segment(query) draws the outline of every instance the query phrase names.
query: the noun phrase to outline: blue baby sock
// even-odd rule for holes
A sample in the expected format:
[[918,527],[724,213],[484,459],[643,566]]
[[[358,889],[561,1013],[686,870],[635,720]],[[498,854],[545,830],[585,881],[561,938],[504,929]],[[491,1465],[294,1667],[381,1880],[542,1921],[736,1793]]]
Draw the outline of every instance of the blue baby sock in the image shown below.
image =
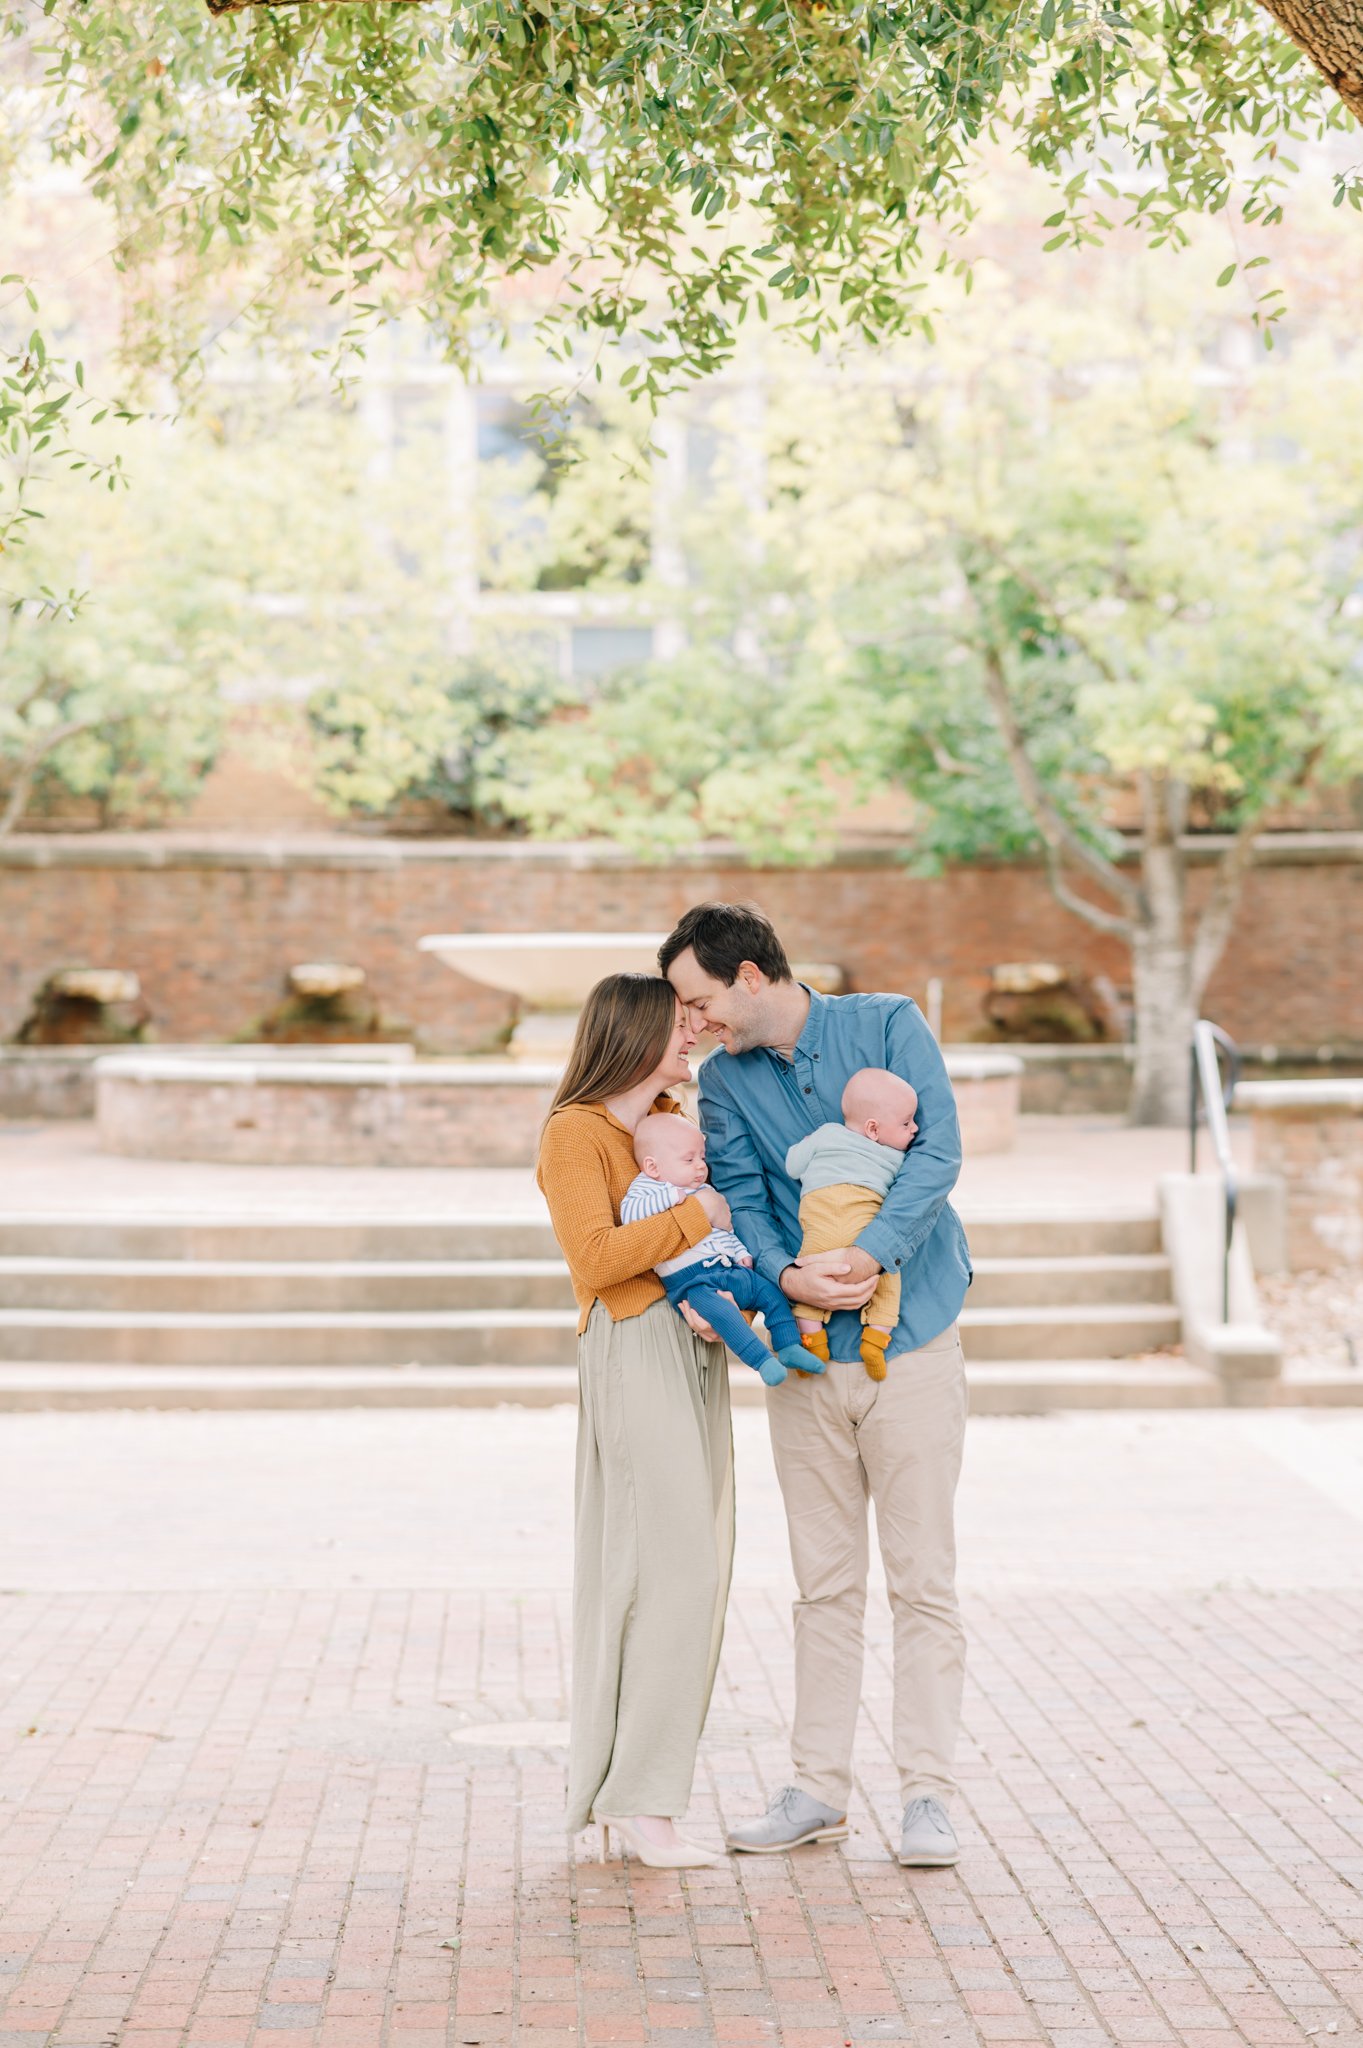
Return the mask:
[[809,1351],[801,1344],[783,1347],[776,1355],[785,1367],[805,1374],[816,1375],[823,1374],[826,1369],[825,1361]]
[[778,1356],[769,1354],[764,1362],[754,1368],[767,1386],[774,1386],[782,1384],[787,1376],[786,1364]]

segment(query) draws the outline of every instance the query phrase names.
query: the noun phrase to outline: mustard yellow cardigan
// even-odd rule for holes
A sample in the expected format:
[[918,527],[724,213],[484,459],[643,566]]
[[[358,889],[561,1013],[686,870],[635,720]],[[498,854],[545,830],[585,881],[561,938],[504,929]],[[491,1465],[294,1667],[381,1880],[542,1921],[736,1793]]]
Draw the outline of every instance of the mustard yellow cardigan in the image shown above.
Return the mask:
[[[713,1226],[694,1195],[671,1210],[621,1226],[619,1219],[621,1199],[637,1172],[632,1133],[601,1104],[576,1104],[555,1111],[544,1127],[535,1176],[546,1199],[554,1232],[568,1266],[579,1310],[578,1334],[584,1330],[593,1304],[599,1298],[615,1322],[642,1314],[653,1302],[665,1298],[665,1289],[651,1268],[701,1241]],[[662,1093],[654,1103],[655,1112],[684,1113],[673,1097]]]

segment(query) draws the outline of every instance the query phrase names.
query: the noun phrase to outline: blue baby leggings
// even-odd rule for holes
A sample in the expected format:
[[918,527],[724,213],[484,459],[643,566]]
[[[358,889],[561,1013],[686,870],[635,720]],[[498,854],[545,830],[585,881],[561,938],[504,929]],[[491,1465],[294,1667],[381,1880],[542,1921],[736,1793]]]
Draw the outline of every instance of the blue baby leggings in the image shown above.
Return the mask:
[[[767,1348],[743,1317],[742,1310],[761,1310],[776,1350],[801,1344],[798,1326],[786,1297],[776,1285],[749,1266],[696,1265],[662,1277],[670,1301],[676,1308],[684,1299],[712,1327],[731,1351],[752,1368],[759,1371],[771,1359]],[[722,1298],[721,1290],[734,1296],[733,1302]]]

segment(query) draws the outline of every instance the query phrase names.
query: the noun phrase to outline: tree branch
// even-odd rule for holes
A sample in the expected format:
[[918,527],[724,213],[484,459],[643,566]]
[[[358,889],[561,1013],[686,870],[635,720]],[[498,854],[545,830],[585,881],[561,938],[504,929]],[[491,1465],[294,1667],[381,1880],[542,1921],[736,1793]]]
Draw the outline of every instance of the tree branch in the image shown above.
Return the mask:
[[1047,842],[1045,852],[1049,882],[1053,894],[1062,907],[1078,916],[1097,930],[1130,942],[1134,936],[1133,921],[1108,911],[1075,893],[1065,881],[1058,852]]
[[1014,561],[991,536],[975,533],[971,537],[1018,583],[1050,614],[1057,627],[1071,638],[1093,664],[1106,681],[1117,684],[1121,679],[1102,650],[1092,645],[1067,616],[1058,598],[1030,570]]
[[1321,4],[1321,0],[1259,0],[1261,4],[1285,32],[1303,50],[1353,114],[1363,121],[1363,21],[1356,6],[1345,4]]
[[[221,16],[232,12],[245,11],[254,6],[288,4],[298,5],[305,4],[305,0],[207,0],[208,12],[213,16]],[[358,0],[324,0],[324,4],[358,4]]]
[[63,743],[88,730],[120,724],[133,714],[126,713],[116,718],[92,717],[70,722],[47,733],[21,757],[0,817],[0,838],[10,833],[21,819],[42,762]]
[[[1139,908],[1139,889],[1109,860],[1091,847],[1065,818],[1046,791],[1027,749],[1000,656],[986,628],[982,650],[987,690],[1019,792],[1048,850],[1058,858],[1064,853],[1133,916]],[[979,602],[967,577],[967,586],[983,623]]]
[[1233,926],[1245,874],[1253,863],[1260,833],[1259,814],[1254,822],[1243,827],[1218,863],[1210,895],[1198,919],[1190,955],[1189,973],[1194,1006],[1199,1007],[1206,986],[1225,949]]

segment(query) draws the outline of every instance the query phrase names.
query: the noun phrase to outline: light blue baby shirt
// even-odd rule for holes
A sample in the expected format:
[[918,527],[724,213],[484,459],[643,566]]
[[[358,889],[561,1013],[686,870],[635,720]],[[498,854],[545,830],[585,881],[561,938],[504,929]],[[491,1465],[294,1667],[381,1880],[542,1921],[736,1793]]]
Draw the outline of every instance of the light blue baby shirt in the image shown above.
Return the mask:
[[826,1123],[790,1148],[785,1161],[787,1173],[800,1182],[803,1193],[841,1184],[852,1184],[885,1196],[908,1153],[880,1143],[839,1123]]

